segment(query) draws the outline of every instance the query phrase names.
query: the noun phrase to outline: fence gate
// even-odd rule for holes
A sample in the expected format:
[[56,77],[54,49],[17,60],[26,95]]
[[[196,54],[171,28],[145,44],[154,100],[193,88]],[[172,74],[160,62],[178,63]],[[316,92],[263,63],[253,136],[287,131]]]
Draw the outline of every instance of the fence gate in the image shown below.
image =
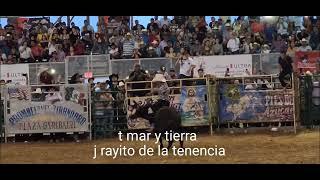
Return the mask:
[[301,113],[301,117],[300,117],[302,125],[304,125],[308,127],[320,124],[320,75],[316,75],[312,76],[301,76],[300,79],[300,95]]
[[118,91],[102,91],[98,92],[93,92],[91,95],[92,122],[93,123],[92,128],[93,139],[106,138],[113,137],[113,135],[119,131],[124,131],[127,129],[127,125],[126,110],[124,104],[124,97],[125,99],[124,93],[121,99],[121,93]]

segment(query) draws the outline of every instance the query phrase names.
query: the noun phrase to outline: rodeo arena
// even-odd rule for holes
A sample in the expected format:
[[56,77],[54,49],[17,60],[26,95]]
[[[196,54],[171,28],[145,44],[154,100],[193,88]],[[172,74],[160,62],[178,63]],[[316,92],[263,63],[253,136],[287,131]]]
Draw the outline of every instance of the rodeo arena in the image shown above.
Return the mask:
[[[49,162],[111,163],[115,162],[130,163],[134,162],[149,163],[258,163],[262,162],[305,163],[319,163],[320,81],[320,16],[239,16],[233,19],[228,16],[153,16],[147,24],[142,24],[131,16],[98,16],[98,24],[92,24],[88,15],[80,25],[73,22],[74,16],[61,16],[53,22],[49,16],[26,17],[10,16],[2,16],[8,23],[0,25],[1,107],[0,131],[1,139],[1,156],[2,162],[12,163]],[[140,133],[161,132],[167,130],[188,134],[192,132],[197,134],[197,142],[184,141],[183,147],[205,147],[217,145],[224,146],[226,150],[226,156],[222,158],[215,157],[212,161],[206,157],[168,158],[148,157],[144,160],[138,157],[121,157],[116,160],[106,157],[93,161],[91,154],[94,145],[119,147],[118,133],[138,132]],[[128,142],[132,148],[141,142]]]

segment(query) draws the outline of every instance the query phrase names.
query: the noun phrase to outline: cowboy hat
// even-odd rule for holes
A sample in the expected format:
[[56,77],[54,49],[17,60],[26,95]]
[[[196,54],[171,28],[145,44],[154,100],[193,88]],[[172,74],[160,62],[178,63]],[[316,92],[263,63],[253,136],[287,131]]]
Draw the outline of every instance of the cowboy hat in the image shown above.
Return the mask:
[[112,77],[116,77],[118,80],[119,78],[118,74],[111,74],[109,77],[110,81],[112,78]]
[[122,81],[120,82],[119,83],[119,87],[121,87],[125,85]]
[[166,80],[163,74],[156,74],[152,81],[153,82],[166,82]]
[[41,94],[42,92],[41,88],[36,88],[35,93]]
[[36,75],[40,76],[40,74],[44,72],[49,70],[49,68],[48,67],[40,66],[39,71],[38,69],[38,74]]

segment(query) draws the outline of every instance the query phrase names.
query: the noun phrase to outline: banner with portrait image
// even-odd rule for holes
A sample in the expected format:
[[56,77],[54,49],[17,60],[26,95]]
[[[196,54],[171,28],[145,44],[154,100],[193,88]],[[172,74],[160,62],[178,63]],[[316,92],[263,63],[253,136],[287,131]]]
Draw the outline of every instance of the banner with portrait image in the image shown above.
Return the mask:
[[208,99],[208,93],[207,86],[186,86],[181,88],[181,95],[180,99],[181,109],[181,113],[182,125],[185,126],[196,126],[209,125],[209,120],[210,120],[209,116]]

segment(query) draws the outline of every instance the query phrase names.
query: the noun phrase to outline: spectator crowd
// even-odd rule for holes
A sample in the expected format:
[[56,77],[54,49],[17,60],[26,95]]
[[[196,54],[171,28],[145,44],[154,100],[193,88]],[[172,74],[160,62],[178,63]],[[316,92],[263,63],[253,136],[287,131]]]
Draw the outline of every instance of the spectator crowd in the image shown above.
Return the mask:
[[167,15],[160,18],[156,16],[145,26],[141,24],[136,19],[130,28],[129,19],[116,20],[116,18],[109,19],[110,24],[118,22],[120,24],[112,28],[107,28],[107,34],[102,33],[99,27],[98,32],[94,32],[94,28],[85,20],[81,29],[72,22],[69,28],[65,22],[59,21],[54,24],[49,22],[47,23],[39,22],[31,24],[25,22],[22,27],[16,28],[12,24],[8,23],[4,28],[0,27],[0,51],[2,64],[45,62],[49,61],[54,62],[64,61],[66,56],[83,55],[92,53],[97,54],[102,54],[109,53],[112,60],[122,58],[131,59],[165,57],[173,59],[181,59],[185,50],[189,52],[191,56],[204,55],[202,56],[217,55],[240,54],[269,53],[286,51],[287,55],[292,57],[297,50],[301,51],[320,50],[320,17],[304,16],[306,17],[296,16],[265,17],[259,16],[240,16],[232,22],[227,16],[222,16],[218,19],[211,17],[211,22],[206,22],[204,16],[175,16],[170,20]]

